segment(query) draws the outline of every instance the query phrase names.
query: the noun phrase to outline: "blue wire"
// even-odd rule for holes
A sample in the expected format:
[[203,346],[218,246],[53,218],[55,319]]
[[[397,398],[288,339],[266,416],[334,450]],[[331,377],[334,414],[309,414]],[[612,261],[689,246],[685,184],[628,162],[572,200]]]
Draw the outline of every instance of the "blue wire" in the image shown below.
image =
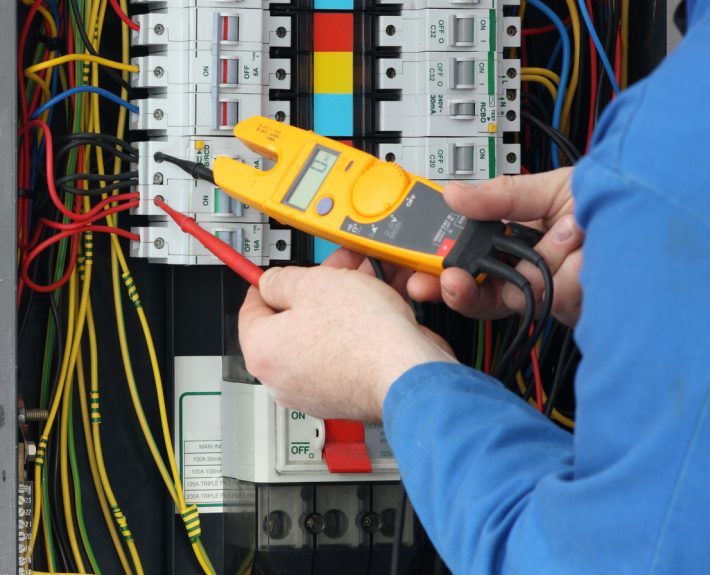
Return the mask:
[[556,66],[557,61],[561,55],[562,49],[562,41],[560,37],[556,44],[551,53],[546,66],[550,70],[554,70]]
[[[560,128],[562,109],[569,80],[571,63],[571,46],[570,39],[565,26],[556,13],[539,0],[528,0],[528,4],[536,8],[545,14],[557,29],[560,35],[562,43],[562,68],[560,76],[560,83],[558,91],[558,95],[554,106],[552,123],[553,127],[559,130]],[[558,168],[560,167],[559,155],[555,144],[551,142],[551,157],[553,167]]]
[[35,119],[45,111],[58,103],[71,96],[78,93],[96,93],[125,108],[132,113],[139,113],[138,107],[124,100],[112,93],[102,88],[91,86],[79,86],[68,90],[59,94],[47,102],[32,114],[31,119]]
[[621,91],[616,79],[616,77],[608,57],[597,33],[593,25],[588,11],[584,1],[582,0],[578,0],[579,7],[586,26],[595,45],[600,58],[611,83],[613,89],[617,97]]
[[48,6],[51,12],[56,25],[58,30],[61,26],[57,4],[54,0],[45,0],[45,2]]

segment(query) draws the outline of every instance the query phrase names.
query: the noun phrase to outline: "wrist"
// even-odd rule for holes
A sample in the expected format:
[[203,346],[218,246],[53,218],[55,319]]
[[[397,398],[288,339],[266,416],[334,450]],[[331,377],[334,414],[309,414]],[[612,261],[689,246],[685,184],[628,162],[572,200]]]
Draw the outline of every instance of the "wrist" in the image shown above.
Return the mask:
[[399,345],[389,353],[378,367],[376,375],[373,379],[372,394],[372,410],[373,420],[378,422],[382,421],[382,412],[385,399],[391,386],[401,377],[410,370],[417,366],[430,363],[445,363],[458,364],[457,359],[424,336],[414,345]]

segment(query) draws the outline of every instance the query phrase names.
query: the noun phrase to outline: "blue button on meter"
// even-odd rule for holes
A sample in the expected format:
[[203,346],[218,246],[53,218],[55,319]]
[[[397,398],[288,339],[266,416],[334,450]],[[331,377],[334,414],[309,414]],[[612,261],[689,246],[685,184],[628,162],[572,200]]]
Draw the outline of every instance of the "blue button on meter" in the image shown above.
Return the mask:
[[328,214],[332,210],[334,203],[332,198],[327,196],[322,198],[318,201],[316,207],[316,211],[320,216],[324,216]]

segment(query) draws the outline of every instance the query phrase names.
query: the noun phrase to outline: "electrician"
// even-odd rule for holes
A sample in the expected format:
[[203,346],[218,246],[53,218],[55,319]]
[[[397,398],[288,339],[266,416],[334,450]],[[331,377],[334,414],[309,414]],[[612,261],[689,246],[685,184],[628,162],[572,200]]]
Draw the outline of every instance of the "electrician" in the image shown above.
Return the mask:
[[[548,231],[537,248],[547,260],[555,278],[554,314],[575,331],[583,359],[576,375],[577,421],[574,436],[562,431],[491,378],[458,363],[442,340],[418,326],[399,289],[422,301],[441,298],[452,308],[476,317],[499,317],[523,307],[514,290],[474,282],[460,270],[447,270],[440,279],[397,271],[390,286],[361,271],[362,259],[349,251],[337,251],[326,265],[314,268],[276,268],[264,273],[259,292],[251,288],[240,314],[239,335],[248,369],[267,386],[278,403],[323,417],[382,420],[413,506],[441,556],[454,573],[608,574],[710,574],[708,523],[710,511],[710,379],[710,113],[706,104],[710,89],[710,0],[688,0],[688,34],[682,43],[651,76],[618,97],[601,118],[590,154],[574,168],[539,175],[501,178],[474,187],[450,183],[444,196],[453,209],[474,219],[538,220]],[[520,266],[532,282],[540,282],[530,268]]]

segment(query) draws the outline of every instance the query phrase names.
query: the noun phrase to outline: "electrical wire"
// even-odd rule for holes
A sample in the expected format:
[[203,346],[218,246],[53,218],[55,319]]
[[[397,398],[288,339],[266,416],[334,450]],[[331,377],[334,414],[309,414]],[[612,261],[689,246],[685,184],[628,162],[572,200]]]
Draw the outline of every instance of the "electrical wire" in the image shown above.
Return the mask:
[[79,86],[68,90],[52,98],[32,113],[30,119],[36,119],[44,112],[67,98],[79,93],[94,93],[106,98],[112,102],[125,108],[129,111],[136,114],[140,111],[138,107],[122,99],[111,92],[102,88],[90,86]]
[[[70,5],[73,17],[75,18],[77,25],[76,27],[86,50],[92,55],[99,56],[87,34],[85,26],[83,22],[83,17],[79,8],[77,0],[70,0]],[[130,91],[130,84],[122,78],[111,68],[107,68],[106,71],[108,76],[128,91]]]
[[[542,381],[537,351],[535,347],[533,347],[530,353],[532,368],[534,379],[534,383],[536,406],[539,412],[543,412],[543,392]],[[530,336],[533,337],[533,326],[531,326]]]
[[616,77],[608,56],[603,46],[596,30],[592,22],[584,0],[577,0],[580,12],[591,37],[596,47],[600,59],[610,82],[613,90],[616,95],[620,94],[621,90],[616,80]]
[[376,277],[380,280],[386,282],[386,277],[384,269],[382,263],[379,259],[372,257],[367,257],[368,260],[371,266]]
[[561,81],[560,76],[553,71],[549,69],[541,67],[533,67],[527,66],[521,68],[521,75],[532,75],[541,76],[546,78],[553,82],[556,87],[560,84]]
[[138,66],[128,64],[89,54],[69,54],[59,57],[50,59],[28,67],[24,69],[24,75],[29,77],[37,72],[70,62],[81,61],[96,64],[123,71],[136,73],[140,70]]
[[[571,48],[569,36],[564,25],[557,14],[539,0],[527,0],[527,4],[529,4],[541,11],[556,27],[560,35],[562,43],[562,70],[560,76],[560,84],[558,93],[558,97],[555,101],[552,125],[558,130],[560,129],[563,106],[570,74]],[[560,163],[557,154],[557,147],[554,142],[551,145],[551,152],[552,162],[554,167],[560,167]]]
[[554,102],[557,98],[557,88],[550,79],[546,77],[533,74],[521,74],[521,81],[526,82],[531,82],[538,83],[542,85],[546,88]]
[[560,132],[554,128],[545,124],[533,115],[525,112],[521,112],[521,121],[532,124],[542,132],[559,147],[560,151],[565,154],[572,164],[576,163],[580,159],[581,155],[572,142],[571,142]]
[[130,28],[135,31],[140,31],[140,27],[136,22],[132,21],[120,7],[117,0],[108,0],[112,8],[117,15],[122,21],[126,25]]
[[621,88],[626,90],[629,82],[628,78],[629,74],[629,22],[630,0],[620,0],[621,8],[621,35],[622,57],[622,65]]

